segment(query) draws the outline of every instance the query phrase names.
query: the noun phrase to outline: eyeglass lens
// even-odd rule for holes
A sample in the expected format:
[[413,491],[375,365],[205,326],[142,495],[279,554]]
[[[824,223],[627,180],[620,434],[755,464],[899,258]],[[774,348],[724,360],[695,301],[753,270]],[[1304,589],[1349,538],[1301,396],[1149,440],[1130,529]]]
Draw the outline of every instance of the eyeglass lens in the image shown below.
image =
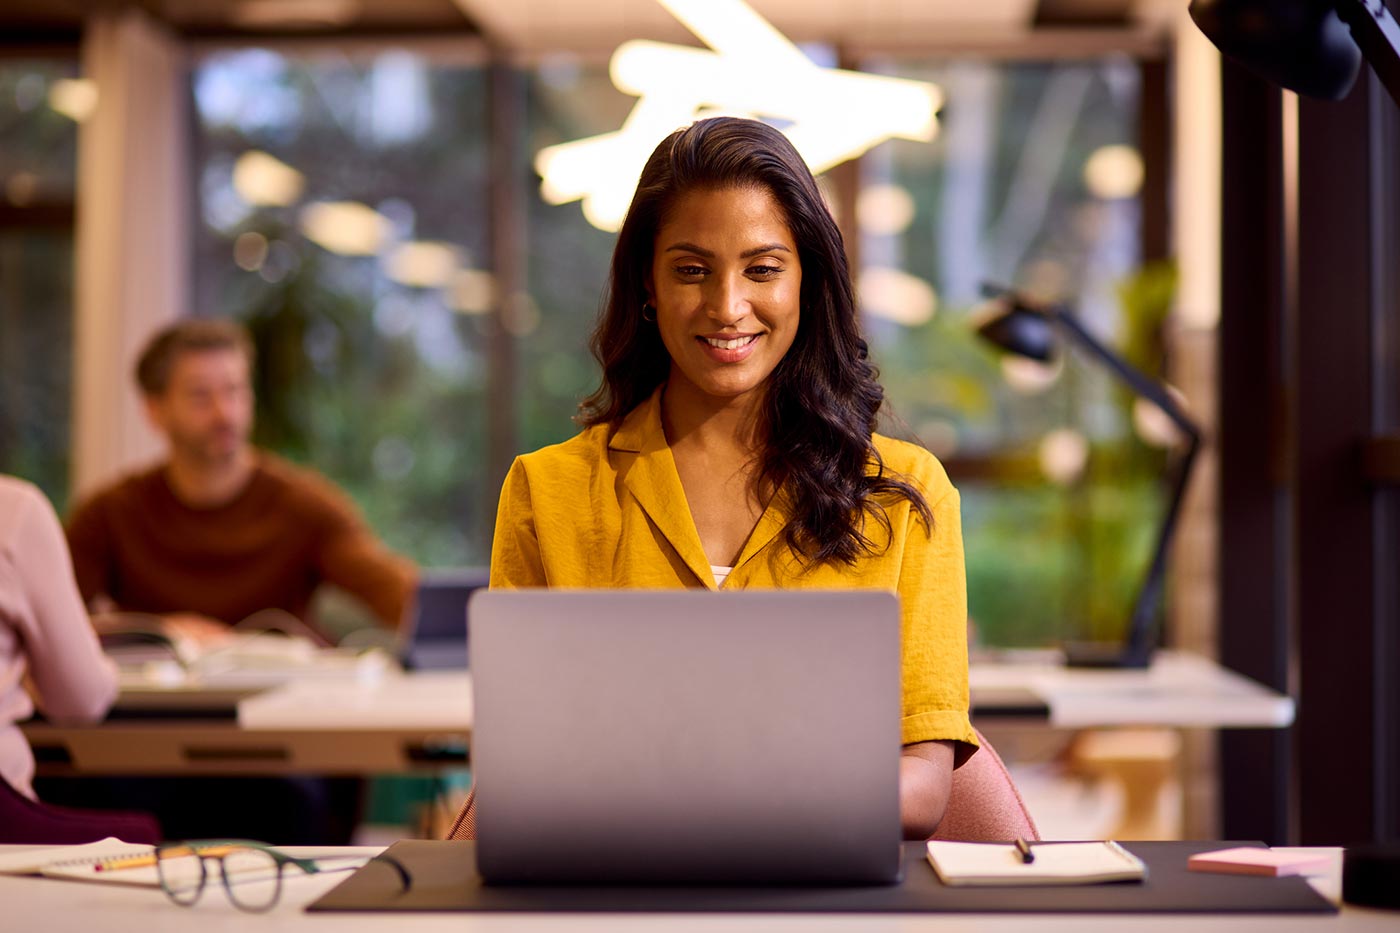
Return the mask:
[[230,898],[236,906],[248,911],[261,911],[269,909],[277,902],[280,893],[281,881],[280,867],[276,859],[266,850],[247,848],[230,848],[223,857],[221,863],[224,884]]
[[[277,858],[266,850],[240,845],[222,845],[203,847],[175,844],[158,847],[156,861],[161,886],[172,900],[182,906],[192,906],[199,898],[210,873],[217,872],[231,901],[241,910],[258,912],[270,909],[278,901],[281,884],[281,870]],[[216,868],[208,862],[218,862]]]
[[182,846],[157,850],[157,867],[161,885],[170,898],[180,905],[187,906],[194,904],[199,898],[204,884],[205,872],[203,859],[190,847]]

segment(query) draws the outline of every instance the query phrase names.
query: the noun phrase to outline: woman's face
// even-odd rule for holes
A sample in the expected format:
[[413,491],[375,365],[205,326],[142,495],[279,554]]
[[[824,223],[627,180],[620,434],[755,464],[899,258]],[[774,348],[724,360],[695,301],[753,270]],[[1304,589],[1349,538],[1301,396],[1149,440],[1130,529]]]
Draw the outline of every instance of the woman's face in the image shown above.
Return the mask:
[[679,379],[709,396],[735,400],[761,389],[793,343],[800,317],[801,270],[796,243],[777,201],[762,187],[693,190],[679,197],[657,232],[648,292],[660,334],[672,361],[670,383],[674,389]]

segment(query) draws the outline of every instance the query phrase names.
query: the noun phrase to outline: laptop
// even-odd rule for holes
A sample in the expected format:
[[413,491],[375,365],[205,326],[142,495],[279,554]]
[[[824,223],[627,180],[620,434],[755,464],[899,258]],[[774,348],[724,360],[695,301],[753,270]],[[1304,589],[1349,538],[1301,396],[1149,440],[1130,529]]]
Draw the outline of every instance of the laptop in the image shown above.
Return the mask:
[[901,700],[899,604],[894,594],[871,591],[629,591],[486,590],[471,597],[474,716],[472,760],[477,791],[477,870],[487,884],[882,884],[900,880],[901,829],[898,796]]
[[416,597],[416,610],[406,633],[399,653],[404,666],[412,670],[465,670],[468,665],[468,600],[472,593],[488,585],[489,572],[486,568],[426,569],[420,579]]

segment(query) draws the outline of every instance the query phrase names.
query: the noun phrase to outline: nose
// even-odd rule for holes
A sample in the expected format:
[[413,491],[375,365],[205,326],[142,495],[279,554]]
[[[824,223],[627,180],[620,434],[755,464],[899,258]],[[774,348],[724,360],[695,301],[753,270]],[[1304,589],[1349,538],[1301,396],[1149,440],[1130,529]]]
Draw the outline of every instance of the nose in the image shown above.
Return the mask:
[[213,398],[212,410],[216,423],[222,426],[229,426],[236,422],[243,403],[241,393],[235,390],[231,390],[216,393]]
[[731,276],[717,276],[713,279],[711,291],[707,298],[707,316],[720,326],[733,326],[750,314],[750,305],[745,286],[748,282],[741,275]]

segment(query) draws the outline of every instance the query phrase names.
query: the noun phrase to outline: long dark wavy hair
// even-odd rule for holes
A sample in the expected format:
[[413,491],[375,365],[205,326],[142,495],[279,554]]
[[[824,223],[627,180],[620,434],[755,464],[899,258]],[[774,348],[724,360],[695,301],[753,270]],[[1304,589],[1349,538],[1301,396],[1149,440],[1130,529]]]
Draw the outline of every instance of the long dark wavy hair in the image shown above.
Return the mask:
[[667,379],[672,362],[654,322],[642,317],[657,233],[670,208],[682,194],[697,189],[762,188],[778,202],[796,242],[801,269],[800,317],[793,344],[768,379],[758,477],[759,489],[784,490],[794,517],[783,533],[792,550],[810,563],[837,562],[849,564],[876,547],[864,529],[867,515],[890,530],[883,503],[907,498],[930,531],[933,517],[920,490],[886,470],[871,438],[884,395],[861,334],[843,240],[808,167],[783,133],[759,121],[719,117],[699,121],[666,137],[648,159],[615,245],[608,291],[589,346],[604,369],[601,386],[581,404],[577,420],[581,425],[617,424]]

